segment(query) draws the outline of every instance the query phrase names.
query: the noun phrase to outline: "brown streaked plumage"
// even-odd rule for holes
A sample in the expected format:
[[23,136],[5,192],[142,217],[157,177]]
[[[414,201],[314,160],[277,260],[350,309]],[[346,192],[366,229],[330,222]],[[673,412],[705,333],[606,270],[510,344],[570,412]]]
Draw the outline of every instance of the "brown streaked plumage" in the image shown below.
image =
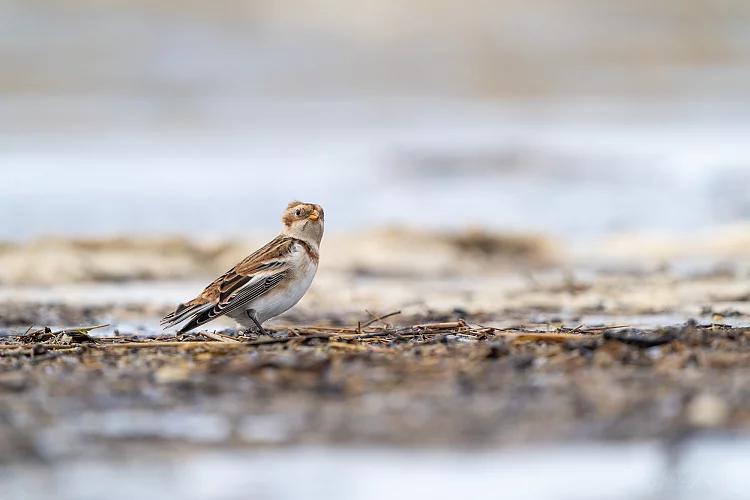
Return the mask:
[[303,203],[296,201],[289,204],[282,218],[283,226],[281,234],[206,287],[196,298],[178,306],[176,310],[165,317],[161,322],[165,328],[185,323],[179,331],[184,333],[223,315],[228,315],[245,327],[255,326],[262,332],[262,323],[280,314],[295,305],[308,289],[316,273],[319,257],[319,246],[324,232],[324,212],[320,205]]
[[304,249],[307,253],[313,263],[317,266],[319,261],[319,252],[309,244],[304,241],[298,240],[298,242]]

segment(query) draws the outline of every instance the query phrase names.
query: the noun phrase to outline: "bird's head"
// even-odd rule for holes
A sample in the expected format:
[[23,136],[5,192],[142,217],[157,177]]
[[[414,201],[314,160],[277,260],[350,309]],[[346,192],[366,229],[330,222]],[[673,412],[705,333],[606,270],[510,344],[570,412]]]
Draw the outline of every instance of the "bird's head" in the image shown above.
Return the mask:
[[286,209],[282,218],[283,225],[282,234],[302,240],[312,244],[319,245],[322,239],[324,228],[324,213],[323,209],[320,205],[304,203],[297,201],[293,201]]

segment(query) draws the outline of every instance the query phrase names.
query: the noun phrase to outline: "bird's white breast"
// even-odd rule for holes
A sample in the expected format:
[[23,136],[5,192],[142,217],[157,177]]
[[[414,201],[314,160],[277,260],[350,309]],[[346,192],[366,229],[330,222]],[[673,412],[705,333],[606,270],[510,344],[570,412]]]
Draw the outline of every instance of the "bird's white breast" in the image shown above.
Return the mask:
[[252,301],[247,305],[246,309],[255,309],[260,324],[281,314],[295,305],[305,294],[309,288],[316,274],[317,267],[305,250],[300,245],[296,244],[290,259],[290,266],[291,276],[289,281]]

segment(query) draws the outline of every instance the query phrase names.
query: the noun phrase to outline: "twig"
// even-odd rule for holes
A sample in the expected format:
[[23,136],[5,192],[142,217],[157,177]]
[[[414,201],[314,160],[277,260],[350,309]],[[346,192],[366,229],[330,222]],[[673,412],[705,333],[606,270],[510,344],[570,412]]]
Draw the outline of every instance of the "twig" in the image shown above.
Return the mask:
[[352,333],[357,331],[357,329],[352,327],[330,326],[306,326],[302,327],[298,326],[279,326],[278,329],[281,330],[313,331],[336,332],[344,333],[345,332],[350,332]]
[[[94,348],[127,348],[170,347],[187,347],[210,346],[216,346],[218,343],[211,341],[150,341],[124,341],[126,342],[90,344],[85,345]],[[71,349],[77,347],[75,344],[62,344],[42,343],[42,345],[49,350],[58,350]],[[29,347],[32,344],[1,344],[0,350],[6,350]],[[227,342],[221,342],[225,346],[244,345],[241,343],[234,344]]]
[[515,342],[533,341],[560,342],[564,342],[573,339],[591,338],[594,336],[589,336],[578,334],[556,333],[539,333],[533,334],[518,334],[512,335]]
[[527,341],[534,341],[563,342],[569,340],[576,339],[599,338],[602,334],[596,334],[586,335],[586,332],[578,330],[576,333],[552,332],[536,331],[526,331],[520,332],[512,330],[496,330],[491,333],[496,337],[501,337],[508,338],[514,341],[520,342]]
[[106,348],[152,348],[173,347],[184,348],[207,347],[218,347],[219,345],[224,348],[240,347],[247,344],[240,342],[235,343],[227,342],[203,341],[153,341],[151,342],[127,342],[119,343],[99,344],[93,347]]
[[352,344],[340,342],[328,342],[327,347],[359,352],[391,352],[384,349],[369,345],[364,345]]
[[376,338],[386,337],[392,335],[398,335],[399,333],[392,331],[382,331],[378,332],[373,332],[360,334],[346,335],[339,335],[334,338],[345,340],[358,340]]
[[584,325],[581,325],[570,331],[576,331],[584,333],[589,332],[596,332],[610,330],[627,328],[631,328],[633,325],[615,325],[609,326],[593,327],[580,329]]
[[230,337],[221,335],[214,332],[199,332],[199,334],[213,340],[221,342],[230,343],[242,343],[238,340],[234,339]]
[[46,333],[44,332],[48,329],[44,328],[41,328],[41,329],[30,332],[27,332],[27,333],[22,336],[24,337],[33,337],[39,334]]
[[93,330],[104,328],[110,326],[110,324],[103,324],[88,327],[72,328],[63,330],[56,332],[54,332],[51,334],[56,336],[61,334],[74,333],[87,333]]
[[466,327],[466,323],[460,319],[459,321],[455,322],[438,323],[417,325],[414,326],[413,329],[434,330],[446,330],[457,329],[461,328]]
[[365,328],[376,322],[383,322],[384,319],[400,314],[401,314],[401,310],[389,313],[381,317],[377,316],[368,310],[364,310],[369,314],[374,317],[374,319],[362,325],[358,328],[361,332],[361,328]]

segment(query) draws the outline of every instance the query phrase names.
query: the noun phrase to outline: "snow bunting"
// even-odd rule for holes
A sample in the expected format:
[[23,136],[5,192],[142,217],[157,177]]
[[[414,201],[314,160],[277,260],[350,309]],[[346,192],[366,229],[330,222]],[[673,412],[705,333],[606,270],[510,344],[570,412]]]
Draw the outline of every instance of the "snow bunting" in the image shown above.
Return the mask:
[[324,232],[324,212],[320,205],[303,203],[296,201],[289,204],[282,217],[283,227],[279,236],[246,258],[229,271],[210,284],[194,299],[178,306],[176,310],[162,319],[161,325],[167,328],[186,322],[178,332],[185,333],[218,317],[226,315],[232,318],[245,328],[256,327],[262,333],[266,333],[261,326],[264,322],[288,310],[300,300],[309,288],[317,271],[319,255],[319,246]]

